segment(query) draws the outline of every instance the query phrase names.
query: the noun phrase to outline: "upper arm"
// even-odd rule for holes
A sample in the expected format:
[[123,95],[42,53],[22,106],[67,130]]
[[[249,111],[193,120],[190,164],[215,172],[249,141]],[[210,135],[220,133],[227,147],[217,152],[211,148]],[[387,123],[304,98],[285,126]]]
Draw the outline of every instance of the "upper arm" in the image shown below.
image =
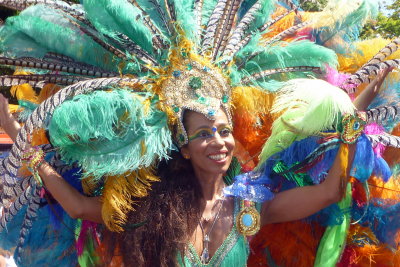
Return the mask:
[[318,185],[300,187],[284,191],[276,194],[274,199],[266,202],[262,205],[261,214],[261,224],[263,225],[271,223],[287,222],[305,218],[334,203],[339,200],[338,194],[330,192],[330,188],[323,183]]
[[102,214],[102,204],[101,197],[91,197],[83,196],[82,194],[82,203],[81,207],[77,213],[73,217],[98,223],[103,223]]

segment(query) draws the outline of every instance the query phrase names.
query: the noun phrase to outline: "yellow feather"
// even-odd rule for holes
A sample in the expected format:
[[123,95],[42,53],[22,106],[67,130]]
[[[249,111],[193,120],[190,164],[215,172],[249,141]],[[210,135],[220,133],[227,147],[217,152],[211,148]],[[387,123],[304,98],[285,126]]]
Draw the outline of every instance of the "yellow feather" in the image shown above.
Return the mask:
[[256,88],[250,87],[236,87],[232,89],[232,104],[235,110],[244,110],[251,114],[255,116],[261,115],[268,114],[273,105],[274,95],[271,93],[267,93]]
[[19,105],[11,104],[9,104],[9,109],[11,113],[14,113],[18,111],[19,107]]
[[[37,103],[37,97],[36,93],[33,89],[29,84],[22,84],[24,85],[12,86],[10,90],[12,96],[16,97],[19,100],[29,101],[30,102]],[[30,73],[23,71],[18,70],[13,73],[16,75],[26,75],[30,74]]]
[[337,27],[337,23],[339,23],[344,20],[347,16],[358,9],[362,5],[362,1],[335,0],[334,0],[330,0],[322,11],[314,13],[311,19],[311,27],[316,28],[326,27],[333,28]]
[[102,211],[102,216],[105,224],[111,231],[120,232],[124,231],[123,226],[126,222],[128,213],[133,210],[134,210],[133,205],[135,202],[135,198],[145,197],[150,189],[152,181],[153,182],[159,181],[159,178],[153,174],[153,170],[150,168],[146,169],[143,169],[120,176],[110,176],[106,178],[102,199],[103,200]]
[[61,89],[61,87],[57,85],[51,84],[46,84],[41,90],[38,97],[38,103],[41,103],[51,96],[53,95]]
[[[390,41],[382,38],[377,38],[373,39],[356,42],[354,45],[356,48],[356,52],[351,54],[339,55],[338,54],[339,68],[340,71],[349,73],[353,73],[366,63],[380,51],[385,46],[390,43]],[[392,59],[400,57],[400,49],[386,59]]]

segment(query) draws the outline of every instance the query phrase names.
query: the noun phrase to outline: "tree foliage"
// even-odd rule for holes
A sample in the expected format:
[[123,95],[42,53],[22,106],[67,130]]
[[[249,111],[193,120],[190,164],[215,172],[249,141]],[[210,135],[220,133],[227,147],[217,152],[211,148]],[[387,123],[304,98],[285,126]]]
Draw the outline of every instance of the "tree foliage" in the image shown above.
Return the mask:
[[328,0],[301,0],[300,2],[299,0],[300,6],[301,8],[306,11],[312,11],[310,12],[320,11],[324,8],[327,3]]
[[[368,22],[365,26],[361,35],[361,38],[366,39],[368,38],[379,37],[379,36],[384,38],[391,39],[400,36],[400,0],[395,0],[389,5],[383,5],[381,8],[381,11],[375,20]],[[384,15],[382,11],[384,9],[388,15]]]
[[[362,39],[367,39],[377,37],[381,37],[389,39],[400,37],[400,0],[394,0],[392,1],[387,1],[391,4],[382,3],[380,7],[381,11],[376,19],[367,22],[362,31],[360,37]],[[300,0],[299,2],[302,9],[306,11],[319,11],[323,9],[327,2],[327,0]]]

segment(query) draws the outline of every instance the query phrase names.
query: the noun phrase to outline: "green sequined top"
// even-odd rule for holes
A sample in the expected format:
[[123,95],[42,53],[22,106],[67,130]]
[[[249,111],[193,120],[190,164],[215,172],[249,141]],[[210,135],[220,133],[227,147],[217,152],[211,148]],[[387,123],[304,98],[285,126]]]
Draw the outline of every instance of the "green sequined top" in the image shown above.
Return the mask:
[[[249,253],[249,247],[247,239],[237,231],[236,225],[234,224],[231,231],[228,236],[221,245],[207,264],[202,264],[199,256],[193,245],[189,244],[187,253],[184,258],[184,264],[180,258],[179,260],[180,266],[191,267],[200,267],[205,266],[212,267],[216,266],[227,267],[233,267],[231,266],[239,267],[246,266]],[[240,211],[240,199],[236,198],[234,204],[234,222],[236,222],[236,217]]]

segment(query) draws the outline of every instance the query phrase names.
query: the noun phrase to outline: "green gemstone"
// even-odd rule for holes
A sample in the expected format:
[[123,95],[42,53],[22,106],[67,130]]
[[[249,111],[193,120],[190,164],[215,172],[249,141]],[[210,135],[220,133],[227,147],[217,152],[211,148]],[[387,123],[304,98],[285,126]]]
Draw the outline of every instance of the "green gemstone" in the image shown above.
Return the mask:
[[185,59],[188,55],[189,54],[185,51],[182,51],[181,54]]
[[206,98],[204,97],[199,97],[198,100],[199,103],[204,104],[206,103]]
[[187,64],[187,70],[189,70],[189,71],[193,69],[193,66],[191,64]]
[[225,103],[227,103],[229,99],[229,96],[225,95],[222,97],[222,102]]
[[200,78],[201,77],[191,77],[189,83],[190,88],[194,89],[198,89],[202,87],[202,82]]
[[180,134],[179,136],[179,140],[182,142],[186,141],[185,140],[185,138],[183,134]]
[[175,106],[173,107],[173,111],[177,113],[178,111],[179,113],[179,107]]

